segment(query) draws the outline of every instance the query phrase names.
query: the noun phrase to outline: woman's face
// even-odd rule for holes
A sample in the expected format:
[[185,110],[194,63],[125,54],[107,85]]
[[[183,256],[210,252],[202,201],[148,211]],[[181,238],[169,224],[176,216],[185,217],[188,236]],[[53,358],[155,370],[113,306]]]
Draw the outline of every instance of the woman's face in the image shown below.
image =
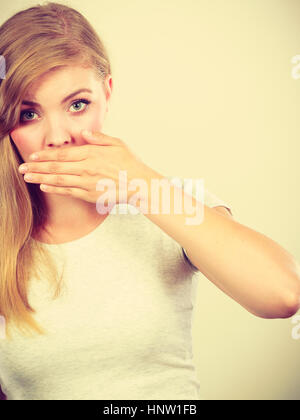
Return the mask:
[[[79,146],[87,143],[79,133],[84,129],[101,131],[112,90],[112,79],[110,75],[106,77],[105,84],[107,88],[106,94],[100,79],[94,74],[94,69],[77,66],[64,66],[57,69],[51,70],[40,77],[33,83],[23,100],[21,108],[19,125],[9,133],[25,163],[29,160],[29,156],[34,152],[50,148]],[[30,104],[27,102],[36,102]]]

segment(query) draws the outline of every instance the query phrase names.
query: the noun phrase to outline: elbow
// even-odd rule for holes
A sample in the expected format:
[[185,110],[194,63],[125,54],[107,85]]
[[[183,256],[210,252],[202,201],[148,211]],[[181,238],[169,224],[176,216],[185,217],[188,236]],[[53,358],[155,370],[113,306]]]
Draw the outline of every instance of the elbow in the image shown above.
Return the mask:
[[277,314],[273,318],[289,318],[293,316],[297,313],[300,308],[300,280],[299,271],[295,271],[292,276],[291,275],[285,284],[288,285],[282,293],[281,304]]
[[271,319],[282,319],[289,318],[293,316],[297,313],[300,308],[300,292],[296,291],[298,292],[288,292],[290,293],[285,292],[284,298],[281,300],[281,304],[276,307],[277,308],[273,308],[267,313],[265,313],[261,315],[257,315],[262,318]]
[[293,264],[293,270],[290,281],[289,286],[289,292],[285,294],[285,300],[286,316],[284,316],[284,318],[288,318],[292,317],[295,313],[297,313],[300,308],[300,264],[296,261],[294,259]]
[[[296,314],[300,308],[300,291],[290,293],[286,295],[283,311],[283,316],[279,317],[281,318],[289,318]],[[300,281],[299,284],[300,286]]]
[[300,276],[299,265],[297,265],[293,277],[294,282],[292,283],[291,284],[290,288],[289,293],[286,293],[285,301],[286,315],[284,318],[288,318],[292,317],[295,313],[297,313],[300,308]]
[[[289,318],[295,315],[299,311],[300,307],[300,288],[299,286],[299,290],[287,292],[283,293],[278,301],[277,305],[265,305],[263,309],[257,310],[250,310],[247,308],[249,312],[253,314],[258,317],[266,319],[280,319]],[[298,285],[300,286],[300,281]]]

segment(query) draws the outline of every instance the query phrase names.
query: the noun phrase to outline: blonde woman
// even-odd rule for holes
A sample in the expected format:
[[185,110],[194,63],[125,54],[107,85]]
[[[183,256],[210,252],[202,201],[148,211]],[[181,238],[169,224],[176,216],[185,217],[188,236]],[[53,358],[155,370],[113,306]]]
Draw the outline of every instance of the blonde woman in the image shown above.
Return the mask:
[[[5,326],[5,337],[0,340],[0,381],[3,397],[8,400],[109,399],[201,399],[200,386],[192,360],[191,324],[195,294],[195,274],[201,272],[219,288],[254,315],[264,318],[288,318],[299,309],[300,284],[298,264],[290,254],[272,240],[234,220],[230,206],[205,189],[202,201],[193,189],[192,203],[198,210],[203,204],[204,218],[200,224],[187,224],[185,213],[115,212],[115,208],[138,209],[138,204],[150,204],[156,198],[143,192],[136,204],[132,204],[133,192],[120,181],[119,174],[126,172],[128,181],[140,179],[149,187],[152,180],[167,181],[174,204],[176,192],[183,199],[192,196],[182,189],[182,180],[175,182],[144,164],[129,148],[124,140],[103,133],[102,129],[113,88],[111,67],[106,49],[89,22],[77,10],[58,3],[48,3],[20,11],[0,26],[0,55],[5,58],[6,74],[0,84],[0,149],[1,163],[0,186],[1,201],[0,224],[0,314]],[[99,204],[98,180],[111,180],[119,187],[115,198]],[[85,129],[92,131],[91,137],[84,133]],[[38,160],[31,159],[35,152]]]

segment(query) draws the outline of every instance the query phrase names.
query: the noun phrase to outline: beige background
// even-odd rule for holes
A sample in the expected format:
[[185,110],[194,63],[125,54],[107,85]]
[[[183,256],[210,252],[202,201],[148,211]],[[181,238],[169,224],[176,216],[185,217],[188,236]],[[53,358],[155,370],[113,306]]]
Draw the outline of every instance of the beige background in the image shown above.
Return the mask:
[[[295,70],[293,79],[291,58],[300,53],[300,0],[141,0],[73,0],[63,2],[83,13],[95,27],[108,49],[110,55],[114,85],[113,99],[104,132],[122,138],[149,165],[162,174],[204,178],[206,187],[230,205],[236,220],[272,238],[300,260],[299,224],[300,201],[298,194],[300,141],[299,137],[300,71]],[[193,335],[195,363],[201,385],[202,399],[300,399],[300,340],[292,339],[292,319],[265,320],[251,314],[221,291],[200,274]],[[17,11],[38,3],[33,1],[0,1],[1,23]]]

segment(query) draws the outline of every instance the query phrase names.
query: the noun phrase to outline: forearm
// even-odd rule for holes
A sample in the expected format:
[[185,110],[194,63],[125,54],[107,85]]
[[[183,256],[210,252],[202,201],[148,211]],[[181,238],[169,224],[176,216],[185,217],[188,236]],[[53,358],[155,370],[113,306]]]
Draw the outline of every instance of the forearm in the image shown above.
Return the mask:
[[[170,214],[153,214],[149,213],[145,215],[182,246],[193,264],[210,280],[218,287],[252,313],[258,316],[266,318],[283,318],[291,316],[297,311],[300,305],[300,275],[299,266],[292,255],[268,237],[220,214],[211,208],[204,205],[204,219],[199,225],[186,225],[186,219],[191,217],[190,213],[174,214],[174,192],[177,187],[170,183],[171,198],[170,203]],[[201,205],[196,199],[192,198],[193,207]],[[183,200],[186,193],[181,190]],[[147,200],[151,203],[151,194]]]

